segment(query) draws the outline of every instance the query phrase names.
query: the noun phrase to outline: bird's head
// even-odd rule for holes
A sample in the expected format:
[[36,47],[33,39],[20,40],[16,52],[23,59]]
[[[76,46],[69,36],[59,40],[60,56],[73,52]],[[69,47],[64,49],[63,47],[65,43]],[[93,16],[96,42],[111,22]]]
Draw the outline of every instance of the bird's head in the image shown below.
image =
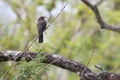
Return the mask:
[[45,20],[43,19],[47,17],[44,16],[42,16],[38,18],[38,21],[43,20]]

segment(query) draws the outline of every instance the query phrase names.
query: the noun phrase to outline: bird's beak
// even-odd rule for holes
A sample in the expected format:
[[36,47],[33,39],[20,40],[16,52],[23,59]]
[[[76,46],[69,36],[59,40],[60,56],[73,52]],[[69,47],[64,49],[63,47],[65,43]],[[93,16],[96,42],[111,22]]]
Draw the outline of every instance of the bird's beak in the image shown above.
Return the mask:
[[45,15],[44,18],[48,19]]

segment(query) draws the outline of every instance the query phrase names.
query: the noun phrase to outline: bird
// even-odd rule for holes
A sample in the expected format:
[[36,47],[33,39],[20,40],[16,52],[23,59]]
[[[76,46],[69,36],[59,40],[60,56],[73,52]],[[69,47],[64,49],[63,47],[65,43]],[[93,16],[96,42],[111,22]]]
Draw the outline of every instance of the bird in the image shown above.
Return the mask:
[[37,26],[38,32],[38,41],[39,43],[43,43],[43,32],[46,28],[46,23],[45,16],[42,16],[38,18]]

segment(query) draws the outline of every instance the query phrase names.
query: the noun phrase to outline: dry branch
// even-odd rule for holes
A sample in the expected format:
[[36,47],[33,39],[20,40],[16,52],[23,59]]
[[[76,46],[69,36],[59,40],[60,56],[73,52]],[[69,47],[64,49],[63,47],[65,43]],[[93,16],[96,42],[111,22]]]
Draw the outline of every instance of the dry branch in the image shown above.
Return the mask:
[[97,5],[93,5],[87,0],[80,0],[87,5],[94,13],[96,17],[97,21],[103,30],[104,29],[105,29],[113,31],[118,32],[120,33],[120,27],[112,26],[104,22],[104,21],[101,16],[98,8]]
[[[23,52],[25,53],[18,51],[14,51],[8,50],[6,51],[1,51],[0,54],[0,62],[9,61],[14,61],[16,57],[17,57],[16,61],[22,61],[24,59],[27,61],[33,60],[30,58],[36,58],[39,53],[41,57],[42,56],[46,56],[45,57],[42,61],[42,63],[50,64],[61,68],[66,69],[75,73],[79,73],[79,76],[80,74],[83,70],[84,68],[85,70],[81,77],[81,80],[120,80],[120,76],[119,74],[115,74],[106,72],[99,73],[95,73],[89,69],[89,68],[82,64],[78,62],[67,59],[61,56],[55,54],[45,53],[29,52]],[[21,55],[18,57],[16,56]]]

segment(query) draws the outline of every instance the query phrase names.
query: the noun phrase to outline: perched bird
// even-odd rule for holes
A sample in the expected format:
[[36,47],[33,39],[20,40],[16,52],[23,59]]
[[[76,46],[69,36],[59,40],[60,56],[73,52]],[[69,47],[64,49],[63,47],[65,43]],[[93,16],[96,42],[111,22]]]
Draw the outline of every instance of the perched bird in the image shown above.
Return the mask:
[[42,16],[38,18],[37,29],[38,27],[38,33],[39,41],[37,42],[42,43],[43,41],[43,32],[46,28],[46,21],[44,16]]

